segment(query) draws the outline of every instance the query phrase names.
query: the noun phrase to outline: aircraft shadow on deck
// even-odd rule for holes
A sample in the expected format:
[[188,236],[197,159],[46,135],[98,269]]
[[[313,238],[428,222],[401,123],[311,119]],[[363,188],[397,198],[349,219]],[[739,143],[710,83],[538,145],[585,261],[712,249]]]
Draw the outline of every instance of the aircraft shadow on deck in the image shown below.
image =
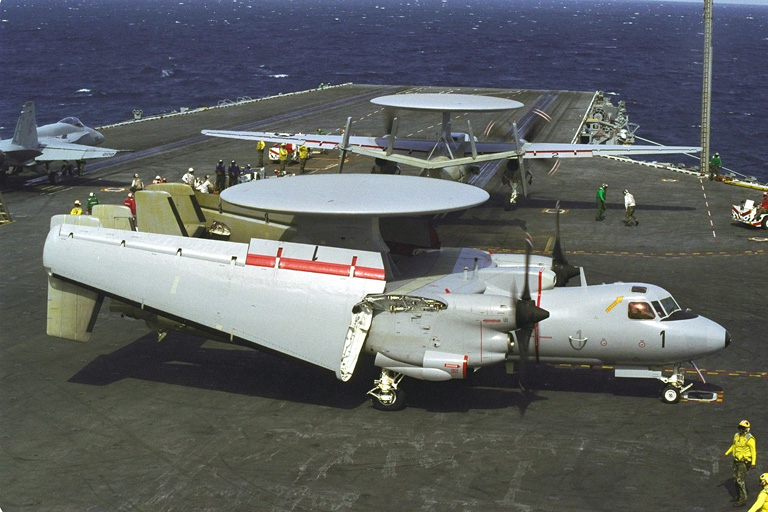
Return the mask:
[[[378,374],[369,357],[362,357],[353,378],[347,384],[337,380],[331,372],[311,365],[274,356],[263,352],[210,343],[198,338],[172,333],[158,344],[155,333],[151,333],[116,351],[98,357],[70,378],[68,382],[96,386],[105,386],[129,378],[188,387],[344,409],[355,409],[369,400],[366,394]],[[551,391],[637,397],[658,400],[661,384],[655,380],[614,378],[612,370],[576,369],[540,365],[527,367],[524,391],[519,388],[517,374],[507,374],[502,365],[477,371],[466,381],[432,382],[405,379],[402,386],[406,390],[408,407],[434,412],[466,412],[472,410],[518,409],[522,415],[531,404],[548,398],[541,393]]]

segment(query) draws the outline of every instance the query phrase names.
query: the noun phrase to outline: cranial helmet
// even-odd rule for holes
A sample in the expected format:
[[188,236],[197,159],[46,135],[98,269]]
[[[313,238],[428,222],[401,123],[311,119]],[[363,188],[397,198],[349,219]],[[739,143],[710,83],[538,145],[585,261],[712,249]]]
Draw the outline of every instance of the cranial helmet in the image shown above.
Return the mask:
[[96,195],[92,192],[90,192],[89,197],[93,197]]
[[194,170],[191,166],[188,171],[190,173],[194,173]]
[[768,483],[768,473],[764,473],[760,475],[759,479],[760,481],[763,485],[767,485]]
[[743,427],[744,428],[749,429],[751,426],[749,421],[745,419],[739,422],[739,427]]
[[78,200],[75,200],[74,203],[76,206],[80,206],[81,204],[82,203]]

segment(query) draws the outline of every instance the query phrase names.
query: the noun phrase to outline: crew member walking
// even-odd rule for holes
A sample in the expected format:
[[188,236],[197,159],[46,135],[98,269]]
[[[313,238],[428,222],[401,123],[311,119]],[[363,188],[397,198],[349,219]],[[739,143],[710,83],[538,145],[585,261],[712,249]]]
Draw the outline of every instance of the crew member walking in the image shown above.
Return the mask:
[[597,192],[596,198],[597,206],[597,212],[595,220],[598,221],[604,220],[604,214],[606,210],[605,205],[606,197],[606,193],[608,186],[606,183],[603,183]]
[[738,426],[738,432],[734,435],[732,444],[722,457],[724,458],[731,454],[733,455],[733,469],[734,479],[738,492],[738,496],[732,500],[737,503],[734,503],[734,507],[740,507],[746,505],[747,497],[745,478],[748,470],[754,468],[756,464],[756,440],[750,433],[750,422],[745,419],[740,422]]
[[626,225],[631,227],[633,220],[635,225],[639,225],[639,222],[635,216],[634,213],[636,206],[635,200],[633,195],[626,189],[623,190],[624,197],[626,218]]

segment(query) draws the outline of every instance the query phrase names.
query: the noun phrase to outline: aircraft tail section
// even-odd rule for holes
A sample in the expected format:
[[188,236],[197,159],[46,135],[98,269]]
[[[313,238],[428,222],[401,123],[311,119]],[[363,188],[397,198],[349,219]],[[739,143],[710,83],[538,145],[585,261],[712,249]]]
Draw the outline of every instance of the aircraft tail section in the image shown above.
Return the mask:
[[48,282],[47,335],[59,337],[76,341],[85,342],[89,340],[104,297],[93,291],[49,275]]
[[26,148],[37,148],[38,142],[34,102],[31,101],[24,104],[20,117],[18,119],[16,129],[12,140],[12,144]]
[[137,207],[137,223],[141,230],[147,232],[188,237],[199,237],[205,232],[205,218],[190,187],[183,184],[176,183],[174,184],[153,185],[150,190],[138,191],[135,196]]

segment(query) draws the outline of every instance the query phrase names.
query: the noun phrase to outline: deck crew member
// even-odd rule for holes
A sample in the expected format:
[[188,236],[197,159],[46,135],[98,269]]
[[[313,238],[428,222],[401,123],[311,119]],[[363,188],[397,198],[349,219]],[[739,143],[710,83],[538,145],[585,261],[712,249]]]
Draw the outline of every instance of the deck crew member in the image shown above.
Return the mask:
[[231,164],[228,169],[229,182],[228,185],[230,187],[239,184],[240,167],[237,165],[235,160],[232,160]]
[[190,167],[187,172],[182,177],[182,182],[187,185],[191,187],[194,187],[195,179],[194,172],[194,168]]
[[128,195],[124,201],[123,205],[129,208],[133,217],[135,218],[136,214],[136,203],[134,198],[134,194],[130,191]]
[[216,177],[215,182],[215,187],[218,192],[223,191],[226,187],[226,170],[224,165],[223,160],[220,159],[215,169],[215,173]]
[[258,167],[261,167],[260,168],[264,166],[264,152],[266,148],[266,144],[264,140],[259,140],[256,145],[256,149],[258,158]]
[[131,192],[135,192],[139,190],[143,190],[144,189],[144,185],[138,174],[134,174],[130,189]]
[[627,226],[631,226],[634,220],[634,225],[638,225],[640,223],[635,216],[634,213],[636,206],[635,200],[633,195],[626,189],[623,190],[625,204],[626,224]]
[[748,512],[768,512],[768,473],[764,473],[760,475],[760,482],[763,488],[759,494],[755,502]]
[[95,194],[96,193],[91,192],[87,200],[86,205],[85,212],[90,215],[92,211],[93,206],[98,205],[99,201]]
[[719,171],[722,166],[722,162],[720,157],[719,152],[715,152],[710,161],[709,166],[709,180],[715,180],[719,175]]
[[73,207],[70,212],[70,215],[82,215],[83,211],[81,207],[81,203],[79,200],[75,200],[74,203]]
[[281,143],[279,149],[278,157],[279,163],[279,175],[285,175],[285,169],[287,164],[288,158],[288,151],[285,143]]
[[606,197],[606,193],[608,186],[606,183],[603,183],[597,192],[596,197],[597,208],[597,212],[595,220],[598,221],[604,220],[604,214],[606,210],[605,205]]
[[304,172],[306,163],[309,156],[309,148],[304,145],[300,145],[298,149],[299,160],[300,164],[300,173],[303,174]]
[[214,185],[210,180],[210,175],[205,175],[204,181],[200,182],[196,188],[199,192],[204,193],[212,193],[214,189]]
[[754,468],[756,464],[756,441],[750,432],[751,425],[749,421],[745,419],[740,422],[738,426],[738,432],[734,435],[732,444],[722,457],[723,459],[731,453],[733,456],[733,469],[734,479],[738,492],[738,496],[734,499],[735,503],[734,506],[742,506],[746,505],[747,497],[745,478],[748,470]]

